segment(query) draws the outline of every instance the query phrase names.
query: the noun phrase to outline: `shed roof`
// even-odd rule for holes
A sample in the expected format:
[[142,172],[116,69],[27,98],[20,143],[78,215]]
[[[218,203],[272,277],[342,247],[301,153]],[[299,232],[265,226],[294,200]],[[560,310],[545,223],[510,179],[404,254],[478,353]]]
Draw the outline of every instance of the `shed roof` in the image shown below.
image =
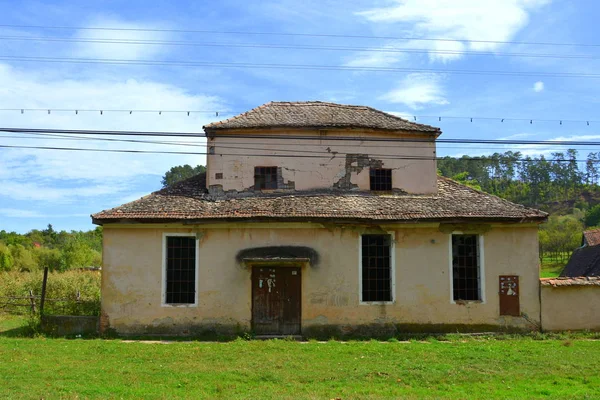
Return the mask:
[[571,256],[567,264],[560,275],[562,277],[600,276],[600,246],[585,246],[575,250]]
[[440,128],[408,121],[400,117],[367,106],[347,105],[317,101],[307,101],[305,102],[270,102],[228,119],[208,124],[203,127],[207,132],[228,129],[278,128],[365,128],[392,131],[410,131],[436,135],[441,133]]
[[203,173],[132,202],[92,215],[94,222],[99,224],[131,219],[138,222],[212,220],[281,220],[294,221],[342,220],[383,222],[472,221],[541,222],[547,218],[547,214],[541,211],[524,207],[460,184],[444,177],[437,177],[438,193],[421,195],[407,194],[381,194],[370,192],[354,192],[330,190],[312,191],[286,191],[271,193],[228,193],[218,196],[210,195],[205,188],[205,174]]
[[583,232],[584,239],[585,243],[589,246],[595,246],[599,244],[600,244],[600,229],[594,229],[590,230],[587,230]]

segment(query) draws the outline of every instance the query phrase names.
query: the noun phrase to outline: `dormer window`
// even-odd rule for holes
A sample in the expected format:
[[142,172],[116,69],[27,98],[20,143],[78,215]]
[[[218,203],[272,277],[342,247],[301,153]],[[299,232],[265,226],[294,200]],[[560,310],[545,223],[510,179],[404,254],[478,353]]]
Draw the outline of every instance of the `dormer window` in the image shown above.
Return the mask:
[[392,169],[378,169],[370,168],[370,190],[375,191],[392,191]]
[[277,167],[255,167],[254,180],[254,190],[273,189],[277,189]]

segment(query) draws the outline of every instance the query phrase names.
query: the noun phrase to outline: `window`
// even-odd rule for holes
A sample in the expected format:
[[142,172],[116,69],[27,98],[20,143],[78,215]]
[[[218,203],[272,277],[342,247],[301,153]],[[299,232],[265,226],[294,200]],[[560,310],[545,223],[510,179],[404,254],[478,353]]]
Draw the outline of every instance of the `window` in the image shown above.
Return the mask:
[[477,235],[454,234],[452,237],[452,265],[453,297],[454,300],[482,300],[481,289],[481,282],[479,236]]
[[375,191],[392,191],[392,169],[376,169],[370,168],[370,190]]
[[392,301],[392,285],[393,275],[392,271],[391,242],[391,235],[362,235],[361,240],[361,278],[362,286],[361,301],[366,302],[388,302]]
[[254,188],[258,190],[265,189],[277,189],[277,167],[255,167],[255,172],[254,177],[255,183]]
[[165,259],[166,263],[165,268],[165,304],[195,304],[196,294],[196,238],[192,236],[166,236],[166,241],[165,245],[166,251]]

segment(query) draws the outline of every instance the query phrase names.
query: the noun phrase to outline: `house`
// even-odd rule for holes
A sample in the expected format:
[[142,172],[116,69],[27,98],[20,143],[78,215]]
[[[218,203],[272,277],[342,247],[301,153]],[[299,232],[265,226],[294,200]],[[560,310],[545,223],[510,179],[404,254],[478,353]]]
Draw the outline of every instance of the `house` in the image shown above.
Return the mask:
[[400,331],[451,331],[526,330],[536,328],[539,321],[538,225],[547,219],[546,213],[517,205],[436,175],[436,138],[442,133],[438,128],[409,121],[369,107],[317,102],[271,102],[229,119],[203,126],[207,137],[207,172],[132,202],[93,215],[93,222],[104,226],[101,327],[124,334],[195,334],[208,330],[231,332],[249,330],[262,335],[285,335],[382,334]]
[[559,277],[600,277],[600,229],[591,229],[583,232],[582,242],[582,246],[574,251],[569,260]]

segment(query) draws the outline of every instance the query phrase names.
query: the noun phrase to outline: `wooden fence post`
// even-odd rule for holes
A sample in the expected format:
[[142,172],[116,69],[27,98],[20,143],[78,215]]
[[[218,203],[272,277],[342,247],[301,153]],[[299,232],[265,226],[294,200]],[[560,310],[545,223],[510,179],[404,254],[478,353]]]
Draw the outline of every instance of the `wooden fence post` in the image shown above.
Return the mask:
[[34,315],[36,312],[35,299],[32,290],[29,291],[30,297],[31,307],[31,311]]
[[43,316],[45,298],[46,294],[46,290],[48,273],[48,267],[45,267],[44,270],[42,286],[41,300],[40,303],[40,317]]

